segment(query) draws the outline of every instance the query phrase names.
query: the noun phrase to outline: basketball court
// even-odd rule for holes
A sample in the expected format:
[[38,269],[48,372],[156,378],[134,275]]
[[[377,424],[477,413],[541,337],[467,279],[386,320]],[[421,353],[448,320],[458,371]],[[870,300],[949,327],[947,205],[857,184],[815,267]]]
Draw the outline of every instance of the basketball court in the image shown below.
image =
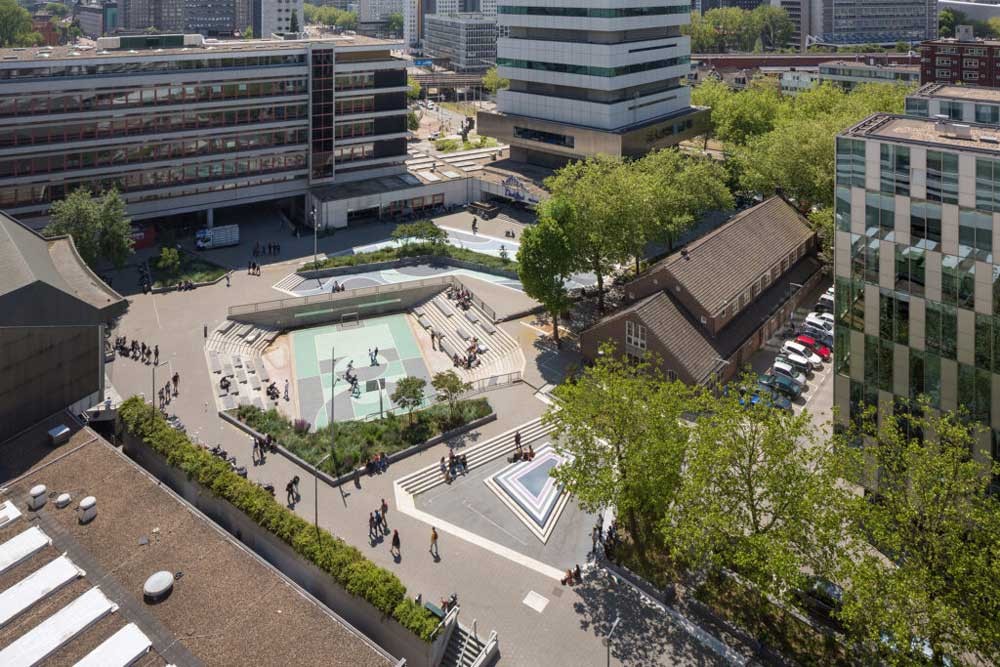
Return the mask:
[[[356,313],[344,314],[340,324],[297,330],[290,334],[294,361],[294,374],[301,417],[319,429],[329,423],[330,403],[332,398],[336,421],[363,419],[368,416],[393,407],[390,397],[399,379],[409,376],[424,378],[428,382],[427,395],[431,396],[430,375],[406,315],[399,314],[361,320]],[[358,379],[357,391],[353,391],[345,376],[349,366]],[[369,351],[378,348],[377,366],[370,363]]]

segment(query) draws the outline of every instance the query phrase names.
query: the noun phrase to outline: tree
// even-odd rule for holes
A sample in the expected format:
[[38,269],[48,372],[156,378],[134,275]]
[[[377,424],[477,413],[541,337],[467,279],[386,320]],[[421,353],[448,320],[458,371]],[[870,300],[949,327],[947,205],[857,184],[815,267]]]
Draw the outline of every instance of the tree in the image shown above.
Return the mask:
[[250,40],[254,39],[254,34],[252,26],[248,25],[245,29],[243,33],[243,39]]
[[96,269],[100,259],[105,259],[120,268],[132,251],[132,245],[130,221],[125,215],[124,202],[114,189],[95,199],[87,188],[79,188],[52,205],[49,225],[44,230],[45,236],[68,235],[72,237],[76,248],[82,259],[92,268]]
[[64,17],[69,13],[69,8],[62,3],[50,2],[45,4],[44,11],[55,17]]
[[757,384],[752,372],[729,386],[722,396],[710,398],[692,428],[673,503],[666,508],[661,527],[673,558],[696,570],[733,569],[766,591],[783,597],[801,582],[804,567],[827,572],[836,558],[841,516],[832,510],[840,503],[832,448],[819,437],[806,410],[797,415],[763,401],[748,407],[749,394]]
[[16,0],[0,0],[0,47],[17,47],[35,45],[36,41],[30,13],[17,4]]
[[738,145],[744,145],[753,137],[767,133],[773,129],[776,121],[782,113],[784,104],[780,93],[774,82],[756,77],[744,91],[726,98],[712,113],[712,122],[716,129],[716,134],[722,141]]
[[402,13],[398,12],[393,12],[388,15],[387,20],[387,29],[391,35],[401,35],[404,28],[404,17]]
[[[843,454],[845,479],[865,480],[872,492],[853,497],[848,507],[849,531],[856,547],[844,562],[842,575],[847,582],[841,618],[854,638],[894,664],[910,664],[927,659],[919,653],[929,648],[933,664],[943,664],[947,653],[956,662],[996,663],[1000,654],[1000,501],[987,488],[997,469],[988,452],[978,453],[978,427],[970,423],[964,411],[938,414],[922,398],[907,412],[866,416],[838,438],[838,448]],[[852,446],[859,436],[866,443],[860,447]],[[885,656],[887,645],[897,648]]]
[[562,347],[559,332],[559,315],[569,307],[570,302],[564,282],[571,275],[573,263],[570,243],[563,230],[555,220],[548,218],[541,218],[537,225],[528,227],[523,233],[517,254],[518,268],[518,275],[526,294],[541,303],[552,318],[553,338],[557,348]]
[[708,107],[707,128],[705,139],[705,147],[707,147],[709,137],[716,132],[716,121],[715,110],[721,107],[732,96],[736,94],[726,83],[714,77],[708,77],[692,89],[692,104],[699,106]]
[[903,41],[898,41],[895,45],[894,49],[898,53],[908,53],[910,50],[910,43]]
[[834,211],[832,207],[828,206],[810,211],[807,216],[811,227],[816,232],[820,246],[820,257],[825,264],[829,265],[833,265],[834,235]]
[[414,409],[420,406],[424,400],[424,389],[427,381],[422,378],[411,376],[407,376],[398,381],[395,389],[390,397],[393,402],[408,411],[409,422],[412,426],[413,420],[412,414]]
[[510,80],[502,77],[498,74],[497,67],[495,66],[487,70],[482,79],[483,87],[490,93],[495,94],[498,90],[510,88]]
[[407,82],[408,89],[407,92],[407,98],[412,101],[421,98],[422,89],[421,84],[414,77],[408,77]]
[[449,406],[450,417],[453,422],[456,419],[458,402],[462,395],[471,388],[471,385],[462,381],[460,377],[453,371],[449,370],[435,374],[432,379],[432,386],[436,391],[438,400],[446,401]]
[[655,364],[644,361],[633,363],[616,354],[612,346],[605,346],[594,365],[586,368],[580,375],[557,386],[554,391],[559,403],[542,418],[553,427],[554,450],[567,458],[551,473],[586,511],[594,512],[613,505],[641,555],[646,540],[653,537],[676,489],[689,430],[681,419],[684,409],[702,390],[664,379]]
[[180,270],[181,264],[179,251],[175,248],[171,247],[162,247],[157,263],[157,267],[166,274],[172,277],[177,275]]
[[448,237],[447,232],[439,227],[429,220],[423,220],[412,223],[405,223],[397,225],[390,235],[391,239],[405,246],[412,239],[427,243],[436,244],[444,243]]
[[292,9],[291,17],[289,24],[289,31],[293,33],[299,32],[299,21],[298,16],[297,9]]
[[407,126],[408,130],[415,132],[419,130],[420,126],[420,119],[416,112],[410,110],[407,115]]

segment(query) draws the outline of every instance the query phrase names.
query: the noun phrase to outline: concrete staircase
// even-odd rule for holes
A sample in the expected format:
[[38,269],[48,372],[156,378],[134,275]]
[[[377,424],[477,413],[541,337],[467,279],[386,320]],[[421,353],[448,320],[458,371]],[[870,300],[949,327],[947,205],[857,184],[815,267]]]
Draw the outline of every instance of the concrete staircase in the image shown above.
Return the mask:
[[[464,381],[469,382],[493,376],[522,371],[525,364],[524,354],[516,340],[499,327],[495,327],[483,313],[473,306],[468,312],[456,307],[447,297],[444,291],[414,310],[414,314],[424,318],[433,330],[443,335],[449,346],[461,354],[470,344],[459,335],[458,330],[462,329],[471,337],[477,337],[489,350],[479,356],[480,363],[477,367],[470,369],[455,367],[454,369]],[[479,317],[479,322],[474,324],[465,317],[465,313],[472,311]],[[441,355],[445,356],[445,352],[437,352]],[[451,313],[450,317],[444,313]]]
[[295,296],[294,289],[306,280],[296,273],[292,273],[276,283],[272,287],[275,289]]
[[226,320],[223,324],[210,333],[207,348],[223,354],[237,355],[247,358],[259,356],[276,338],[280,334],[278,330],[266,327],[259,327],[255,325]]
[[452,633],[439,667],[471,667],[482,652],[485,647],[485,643],[474,636],[460,624],[459,624]]
[[[514,429],[499,435],[481,444],[472,447],[460,453],[465,455],[470,470],[512,453],[515,449],[514,436],[517,431],[521,432],[522,443],[525,447],[534,440],[544,437],[551,431],[551,427],[542,423],[539,417]],[[438,463],[434,463],[428,466],[396,480],[395,485],[410,495],[416,495],[444,482]]]

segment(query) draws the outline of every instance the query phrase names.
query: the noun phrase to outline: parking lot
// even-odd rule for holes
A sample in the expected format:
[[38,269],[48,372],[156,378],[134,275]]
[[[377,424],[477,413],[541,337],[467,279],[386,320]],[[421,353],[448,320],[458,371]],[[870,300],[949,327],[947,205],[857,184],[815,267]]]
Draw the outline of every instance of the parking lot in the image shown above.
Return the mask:
[[[792,409],[797,414],[808,409],[815,426],[819,429],[829,422],[832,416],[833,390],[833,357],[828,361],[823,363],[808,377],[801,396],[792,402]],[[773,364],[776,356],[780,354],[784,343],[795,336],[789,337],[783,328],[769,339],[763,348],[750,358],[750,363],[754,371],[761,374],[769,371]],[[830,281],[823,281],[795,312],[795,324],[801,324],[813,309],[817,301],[830,285]]]

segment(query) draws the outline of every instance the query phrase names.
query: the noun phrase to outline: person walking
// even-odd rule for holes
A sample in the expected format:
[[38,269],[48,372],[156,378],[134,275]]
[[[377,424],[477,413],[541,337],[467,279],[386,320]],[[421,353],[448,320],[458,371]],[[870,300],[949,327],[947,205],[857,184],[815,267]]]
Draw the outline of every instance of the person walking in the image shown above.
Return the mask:
[[387,520],[387,516],[389,508],[386,501],[383,497],[381,500],[381,507],[383,522],[385,529],[388,530]]
[[299,490],[299,484],[300,480],[298,475],[295,475],[292,480],[292,484],[294,488],[295,496],[296,500],[301,498]]
[[382,519],[381,514],[379,508],[374,511],[375,530],[376,538],[380,538],[382,531]]
[[370,541],[374,541],[375,537],[375,522],[374,513],[370,513],[369,518],[369,532],[368,536]]
[[230,287],[231,283],[230,282],[230,274],[228,273],[227,272],[225,276],[226,280],[226,283],[227,287]]
[[284,398],[285,402],[290,400],[289,387],[289,381],[286,377],[284,387]]
[[294,485],[293,481],[289,481],[289,482],[286,486],[286,501],[288,505],[294,507],[296,501],[296,497]]
[[394,530],[391,542],[391,546],[390,553],[397,559],[401,558],[400,545],[400,538],[398,532],[398,530]]
[[159,362],[159,350],[158,345],[154,345],[154,364],[158,364]]
[[598,552],[598,546],[601,541],[601,530],[596,524],[592,531],[592,553],[596,556]]
[[178,395],[179,387],[179,373],[175,372],[172,377],[173,389],[173,393],[176,397]]
[[438,534],[436,530],[436,527],[432,527],[431,533],[430,544],[430,548],[429,550],[436,561],[440,559],[438,548]]

